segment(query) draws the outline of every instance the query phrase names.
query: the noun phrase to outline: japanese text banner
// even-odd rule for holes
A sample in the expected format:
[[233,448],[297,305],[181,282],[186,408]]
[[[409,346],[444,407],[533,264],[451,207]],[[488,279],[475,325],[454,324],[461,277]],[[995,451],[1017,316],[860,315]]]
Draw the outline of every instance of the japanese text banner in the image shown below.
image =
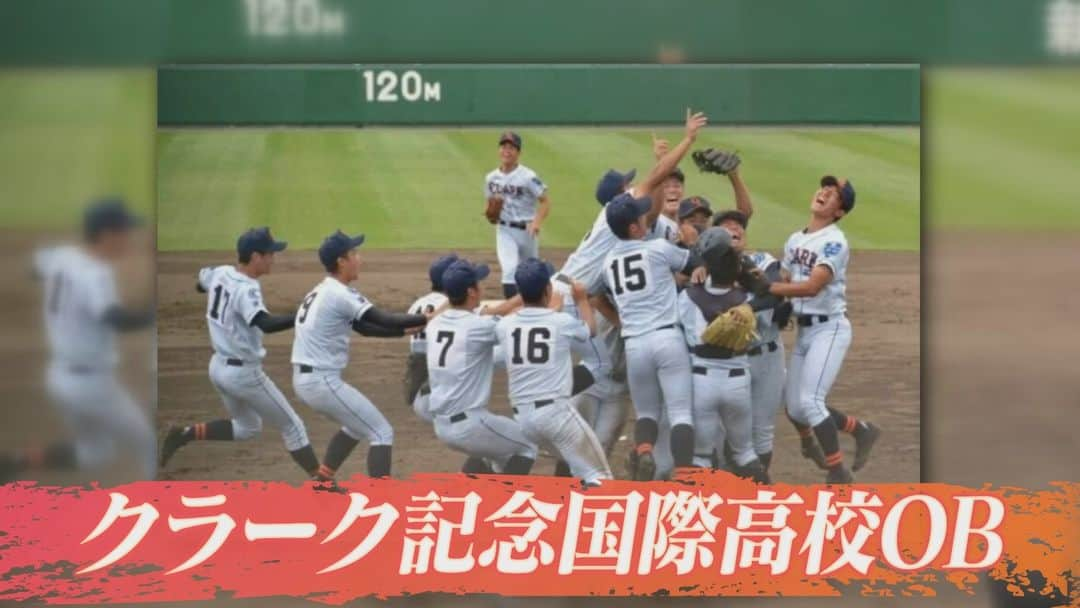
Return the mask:
[[535,596],[640,595],[751,595],[834,596],[856,584],[863,595],[934,595],[946,586],[971,592],[984,570],[1017,591],[1065,594],[1076,571],[1080,485],[1061,482],[1044,491],[987,488],[978,490],[946,485],[758,486],[727,474],[700,471],[666,483],[609,482],[586,490],[570,478],[421,475],[405,480],[354,479],[334,489],[261,482],[145,482],[113,488],[55,488],[22,483],[0,487],[0,598],[64,603],[203,600],[218,597],[296,596],[336,605],[361,596],[389,597],[430,591]]

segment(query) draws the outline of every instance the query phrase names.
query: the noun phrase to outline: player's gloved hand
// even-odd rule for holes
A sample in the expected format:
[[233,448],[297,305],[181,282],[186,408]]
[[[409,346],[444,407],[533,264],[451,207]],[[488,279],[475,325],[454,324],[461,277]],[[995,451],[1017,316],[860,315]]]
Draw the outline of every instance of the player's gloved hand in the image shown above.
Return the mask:
[[701,338],[704,343],[729,349],[735,352],[744,352],[752,342],[758,338],[756,331],[756,316],[748,303],[732,308],[715,318],[702,333]]
[[692,152],[691,157],[697,167],[703,172],[724,175],[736,170],[741,163],[741,159],[736,152],[727,152],[711,148],[707,148]]
[[487,199],[487,205],[484,214],[490,224],[497,224],[500,218],[501,213],[504,201],[502,197],[496,196],[492,196]]
[[757,296],[765,295],[769,293],[771,282],[764,274],[761,270],[756,267],[748,256],[743,256],[740,261],[740,268],[739,272],[736,276],[737,281],[743,288]]

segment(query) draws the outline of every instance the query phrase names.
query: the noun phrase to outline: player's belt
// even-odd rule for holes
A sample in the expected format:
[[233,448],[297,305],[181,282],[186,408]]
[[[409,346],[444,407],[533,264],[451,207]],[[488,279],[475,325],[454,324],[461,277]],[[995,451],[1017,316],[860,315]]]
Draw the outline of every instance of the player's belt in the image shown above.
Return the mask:
[[461,413],[455,414],[449,417],[449,422],[454,423],[462,421],[466,419],[467,415],[463,412]]
[[313,373],[315,369],[311,366],[302,364],[298,366],[299,373],[304,374]]
[[676,324],[668,324],[663,326],[657,327],[652,329],[647,332],[633,336],[626,337],[625,339],[631,339],[643,336],[651,332],[667,330],[676,328]]
[[[532,403],[534,409],[539,409],[545,407],[554,403],[555,401],[552,399],[547,399],[545,400],[539,400]],[[512,409],[515,414],[519,413],[518,408],[514,407]]]
[[816,323],[824,323],[835,317],[828,315],[797,315],[797,324],[802,327],[809,327]]
[[775,340],[763,345],[756,346],[748,350],[747,353],[750,356],[756,356],[761,354],[766,351],[771,353],[776,351],[779,347]]
[[240,359],[230,358],[225,361],[227,366],[242,367],[245,363]]
[[[745,375],[747,370],[743,368],[737,368],[739,369],[721,370],[712,370],[715,372],[727,372],[728,377],[740,377]],[[692,373],[696,375],[708,375],[709,369],[703,366],[692,366]]]
[[516,229],[525,230],[527,227],[527,222],[508,222],[500,220],[499,223],[501,225]]

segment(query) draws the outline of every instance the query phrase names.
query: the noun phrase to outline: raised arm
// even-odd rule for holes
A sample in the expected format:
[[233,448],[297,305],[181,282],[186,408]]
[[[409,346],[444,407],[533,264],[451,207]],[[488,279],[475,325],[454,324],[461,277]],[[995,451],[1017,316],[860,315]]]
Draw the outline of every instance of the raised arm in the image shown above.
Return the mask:
[[652,196],[653,205],[646,217],[649,223],[653,223],[662,211],[663,203],[663,197],[660,190],[664,181],[675,169],[690,149],[695,140],[700,129],[707,124],[707,117],[702,112],[694,113],[688,108],[686,113],[685,134],[681,141],[662,155],[649,173],[639,185],[635,186],[635,196]]
[[595,320],[592,308],[589,302],[589,297],[584,284],[574,281],[572,289],[572,293],[579,316],[589,329],[590,336],[595,336],[597,332]]
[[749,219],[753,213],[753,206],[750,194],[747,187],[743,181],[739,172],[738,167],[728,173],[728,177],[731,183],[735,197],[735,203],[737,210],[741,212]]

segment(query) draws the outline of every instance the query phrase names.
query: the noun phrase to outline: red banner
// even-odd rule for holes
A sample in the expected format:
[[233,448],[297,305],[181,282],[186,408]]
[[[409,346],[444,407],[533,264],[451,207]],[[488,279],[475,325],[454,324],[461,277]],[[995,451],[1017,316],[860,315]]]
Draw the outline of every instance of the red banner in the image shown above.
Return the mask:
[[428,591],[535,596],[642,595],[702,596],[729,595],[835,596],[854,586],[862,595],[933,595],[945,585],[971,592],[981,572],[1007,582],[1015,592],[1066,593],[1070,573],[1076,573],[1080,484],[1060,483],[1047,490],[973,489],[943,485],[817,486],[758,486],[723,473],[693,472],[667,483],[605,482],[604,487],[584,489],[571,479],[540,477],[419,475],[407,480],[352,479],[336,489],[257,482],[147,482],[112,488],[61,488],[22,483],[1,486],[0,598],[67,603],[194,600],[291,595],[336,605],[361,596],[387,597]]

